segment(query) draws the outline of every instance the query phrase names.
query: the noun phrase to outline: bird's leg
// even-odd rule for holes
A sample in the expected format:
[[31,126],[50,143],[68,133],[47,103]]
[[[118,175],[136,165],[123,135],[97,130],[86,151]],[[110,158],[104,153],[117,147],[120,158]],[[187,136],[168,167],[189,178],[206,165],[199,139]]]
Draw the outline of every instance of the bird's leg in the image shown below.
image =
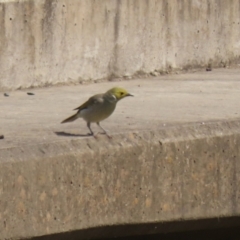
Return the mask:
[[88,127],[90,131],[90,135],[91,135],[95,138],[97,139],[97,134],[99,133],[95,134],[94,134],[90,126],[92,124],[89,122],[87,122],[87,127]]
[[90,126],[92,124],[89,122],[87,122],[87,126],[90,131],[90,135],[94,135],[94,134]]
[[97,122],[97,124],[103,131],[103,133],[107,135],[107,131],[101,126],[99,122]]
[[112,138],[105,129],[101,126],[99,122],[97,122],[97,125],[103,130],[104,134],[105,134],[110,138]]

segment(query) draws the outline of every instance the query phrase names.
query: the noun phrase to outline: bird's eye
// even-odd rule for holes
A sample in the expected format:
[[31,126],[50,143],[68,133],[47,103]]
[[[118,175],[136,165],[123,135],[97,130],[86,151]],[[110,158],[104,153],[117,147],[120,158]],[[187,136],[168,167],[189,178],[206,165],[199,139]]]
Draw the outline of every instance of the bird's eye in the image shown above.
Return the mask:
[[121,96],[125,94],[123,93],[122,91],[120,94]]

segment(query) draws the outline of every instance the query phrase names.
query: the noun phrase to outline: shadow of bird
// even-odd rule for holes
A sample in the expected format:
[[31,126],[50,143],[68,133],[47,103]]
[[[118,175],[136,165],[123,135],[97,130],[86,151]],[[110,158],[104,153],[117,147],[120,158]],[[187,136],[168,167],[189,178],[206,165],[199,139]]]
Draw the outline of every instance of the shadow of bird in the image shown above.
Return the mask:
[[60,131],[62,132],[55,132],[55,134],[59,136],[70,137],[87,137],[92,135],[88,134],[74,134],[66,132]]

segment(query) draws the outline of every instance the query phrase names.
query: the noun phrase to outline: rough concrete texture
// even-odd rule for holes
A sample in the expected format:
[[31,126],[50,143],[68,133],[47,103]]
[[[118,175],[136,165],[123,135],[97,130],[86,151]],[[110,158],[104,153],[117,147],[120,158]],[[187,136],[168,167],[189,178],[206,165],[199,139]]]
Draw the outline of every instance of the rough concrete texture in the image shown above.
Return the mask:
[[186,69],[206,66],[210,63],[214,66],[224,66],[239,59],[240,45],[240,0],[229,1],[223,0],[193,0],[189,1],[167,0],[103,0],[99,1],[91,0],[36,0],[10,1],[0,1],[0,89],[13,89],[37,86],[44,86],[61,83],[74,83],[125,76],[131,76],[135,74],[150,73],[154,75],[167,71],[171,71],[175,69]]
[[[240,175],[240,112],[239,108],[240,96],[239,69],[233,69],[160,77],[153,79],[76,86],[56,87],[34,90],[35,95],[27,95],[25,91],[11,92],[9,98],[2,95],[0,103],[1,118],[0,131],[5,137],[0,143],[0,239],[18,239],[104,226],[147,223],[161,223],[176,221],[214,218],[235,217],[240,215],[239,187]],[[119,85],[128,89],[135,97],[122,100],[118,105],[115,113],[102,124],[112,132],[113,140],[102,135],[97,139],[84,136],[88,131],[84,122],[80,120],[73,123],[61,125],[60,121],[72,113],[72,109],[77,106],[91,95],[108,89],[114,85]],[[101,231],[102,236],[107,236],[109,231]],[[148,233],[147,228],[141,228],[144,234]],[[76,239],[84,239],[85,234],[80,238],[76,234]],[[158,232],[156,226],[152,232]],[[124,233],[131,234],[133,230]]]

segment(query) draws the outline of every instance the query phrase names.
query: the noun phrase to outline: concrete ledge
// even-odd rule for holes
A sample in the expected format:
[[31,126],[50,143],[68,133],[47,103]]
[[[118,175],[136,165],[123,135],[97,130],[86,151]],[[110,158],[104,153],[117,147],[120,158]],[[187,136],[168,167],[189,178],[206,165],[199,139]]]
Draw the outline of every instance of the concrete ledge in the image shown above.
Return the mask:
[[[211,72],[200,72],[193,74],[175,75],[152,79],[133,81],[123,81],[117,84],[129,90],[136,97],[119,102],[115,113],[102,124],[112,133],[114,139],[110,140],[103,135],[97,140],[83,135],[87,132],[86,124],[80,120],[68,125],[60,124],[61,120],[72,113],[72,109],[92,95],[107,90],[117,83],[106,83],[75,86],[34,89],[35,95],[27,95],[25,91],[13,91],[7,98],[2,95],[0,103],[1,115],[0,133],[6,137],[0,141],[0,239],[9,240],[46,237],[52,240],[65,239],[67,235],[74,239],[129,235],[138,233],[142,234],[171,231],[239,225],[239,192],[240,152],[239,69],[215,69]],[[58,133],[63,131],[67,137]]]
[[28,145],[0,150],[0,179],[1,185],[0,220],[2,224],[0,225],[1,239],[24,239],[38,236],[104,226],[155,223],[216,218],[235,217],[240,215],[239,189],[240,155],[240,120],[209,122],[204,124],[196,123],[177,125],[163,129],[156,129],[117,135],[110,141],[103,137],[98,142],[94,139],[80,139],[46,144]]

